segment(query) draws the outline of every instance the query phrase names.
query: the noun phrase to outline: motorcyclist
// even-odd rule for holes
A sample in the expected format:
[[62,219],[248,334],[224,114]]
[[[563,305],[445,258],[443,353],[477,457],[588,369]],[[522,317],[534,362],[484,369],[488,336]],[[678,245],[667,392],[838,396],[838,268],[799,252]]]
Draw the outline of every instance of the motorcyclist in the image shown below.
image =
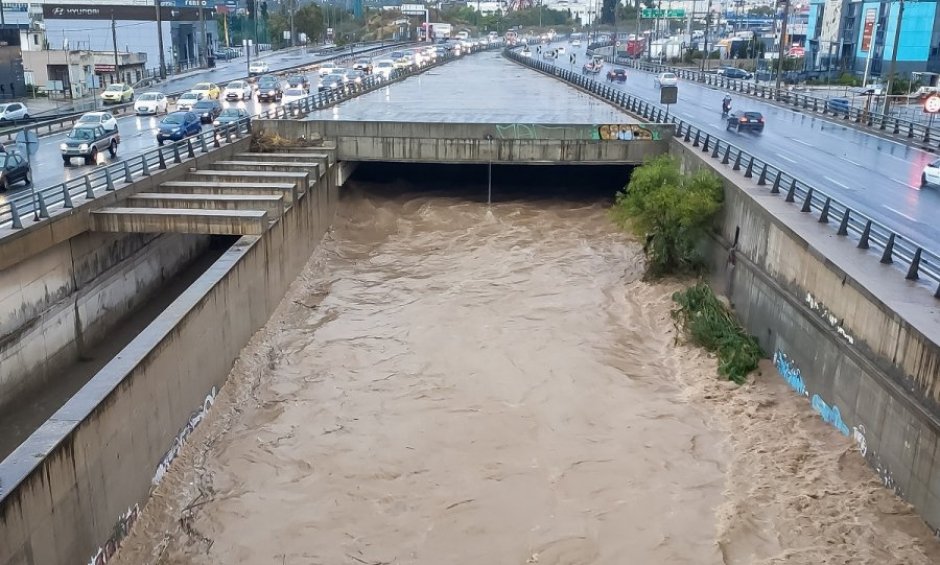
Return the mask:
[[727,116],[731,109],[731,103],[732,101],[730,95],[726,95],[723,100],[722,105],[722,112],[723,116]]

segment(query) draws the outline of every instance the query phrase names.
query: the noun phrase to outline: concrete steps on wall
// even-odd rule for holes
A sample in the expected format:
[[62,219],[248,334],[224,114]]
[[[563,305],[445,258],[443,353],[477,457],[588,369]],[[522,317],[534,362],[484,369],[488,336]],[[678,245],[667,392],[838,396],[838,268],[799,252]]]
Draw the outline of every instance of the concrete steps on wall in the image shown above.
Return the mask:
[[224,210],[265,210],[272,220],[281,217],[285,209],[283,194],[247,194],[231,195],[209,194],[193,194],[166,192],[148,192],[135,194],[125,202],[126,206],[132,208],[160,208],[183,209]]
[[177,181],[163,182],[157,189],[161,192],[184,194],[219,195],[243,195],[247,194],[258,195],[282,195],[286,209],[296,202],[297,194],[296,184],[290,183],[264,183],[256,182],[250,183],[226,182]]
[[293,153],[238,153],[233,156],[233,160],[255,162],[285,162],[289,163],[308,162],[319,163],[319,176],[321,177],[325,175],[328,169],[333,163],[333,154],[325,152],[295,152]]
[[180,233],[222,235],[260,235],[268,228],[268,213],[262,210],[219,210],[116,207],[91,212],[92,229],[96,231],[132,233]]
[[210,169],[193,171],[187,174],[187,180],[209,183],[229,183],[233,182],[244,183],[271,183],[287,183],[297,186],[297,193],[306,193],[310,183],[310,174],[306,172],[264,171],[236,170],[220,170],[214,168]]
[[316,161],[308,162],[277,161],[273,160],[255,161],[249,160],[226,160],[213,163],[212,170],[256,172],[304,172],[309,174],[311,179],[316,179],[320,177],[320,166]]

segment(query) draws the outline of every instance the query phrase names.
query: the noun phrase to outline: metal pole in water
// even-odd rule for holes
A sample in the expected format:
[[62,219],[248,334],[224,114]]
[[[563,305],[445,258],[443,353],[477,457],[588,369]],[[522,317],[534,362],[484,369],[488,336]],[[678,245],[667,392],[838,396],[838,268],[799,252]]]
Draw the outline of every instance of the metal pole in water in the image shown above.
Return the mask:
[[488,164],[488,198],[487,202],[490,206],[492,199],[492,160]]

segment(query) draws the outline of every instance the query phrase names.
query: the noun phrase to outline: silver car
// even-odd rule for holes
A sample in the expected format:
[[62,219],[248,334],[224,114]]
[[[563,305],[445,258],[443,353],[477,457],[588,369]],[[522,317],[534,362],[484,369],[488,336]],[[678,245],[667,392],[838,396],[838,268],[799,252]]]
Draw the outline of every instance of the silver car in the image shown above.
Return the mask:
[[654,79],[654,86],[659,88],[677,86],[678,81],[678,77],[674,73],[668,72],[664,72],[657,75]]

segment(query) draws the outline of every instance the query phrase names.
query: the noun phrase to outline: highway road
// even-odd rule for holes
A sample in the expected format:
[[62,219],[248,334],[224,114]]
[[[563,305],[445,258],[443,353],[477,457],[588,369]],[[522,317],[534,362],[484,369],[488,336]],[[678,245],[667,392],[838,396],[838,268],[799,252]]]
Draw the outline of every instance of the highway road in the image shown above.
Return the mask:
[[[765,116],[766,126],[762,135],[726,131],[720,110],[725,92],[693,82],[679,80],[679,102],[671,106],[670,111],[685,121],[712,132],[762,159],[791,172],[801,179],[882,223],[899,234],[929,246],[936,252],[940,247],[940,188],[919,188],[921,172],[925,164],[936,159],[936,155],[798,111],[742,96],[733,95],[732,111],[757,110]],[[633,95],[658,104],[660,91],[654,86],[652,73],[627,68],[627,83],[613,85]],[[573,68],[578,71],[586,59],[585,48],[576,49],[577,61]],[[568,56],[573,51],[570,45],[565,44],[568,53],[558,58],[558,66],[569,69]],[[603,81],[611,65],[606,65],[597,80]],[[532,56],[538,57],[533,45]]]
[[[31,161],[33,177],[37,189],[42,189],[86,174],[94,170],[97,165],[85,165],[82,159],[73,159],[71,166],[65,167],[58,147],[66,136],[67,130],[57,134],[41,137],[38,151]],[[163,116],[138,117],[132,114],[117,118],[121,139],[117,157],[111,160],[107,153],[99,154],[99,164],[118,162],[126,158],[135,157],[141,153],[157,146],[155,137],[158,125]],[[221,84],[235,79],[242,78],[248,73],[244,58],[239,63],[231,63],[220,68],[209,69],[172,79],[154,88],[138,91],[138,95],[144,92],[157,91],[173,93],[190,88],[197,83],[207,81]],[[283,54],[273,54],[265,58],[273,72],[306,63],[312,64],[330,57],[309,55],[300,50]],[[245,102],[222,102],[223,107],[236,106],[244,107],[253,115],[282,103],[260,103],[253,100]],[[0,204],[12,199],[25,198],[31,188],[20,182],[5,193],[0,193]],[[315,73],[308,73],[313,89],[317,86]],[[28,205],[20,210],[29,212],[33,208]],[[362,46],[359,50],[373,48],[374,46]]]

